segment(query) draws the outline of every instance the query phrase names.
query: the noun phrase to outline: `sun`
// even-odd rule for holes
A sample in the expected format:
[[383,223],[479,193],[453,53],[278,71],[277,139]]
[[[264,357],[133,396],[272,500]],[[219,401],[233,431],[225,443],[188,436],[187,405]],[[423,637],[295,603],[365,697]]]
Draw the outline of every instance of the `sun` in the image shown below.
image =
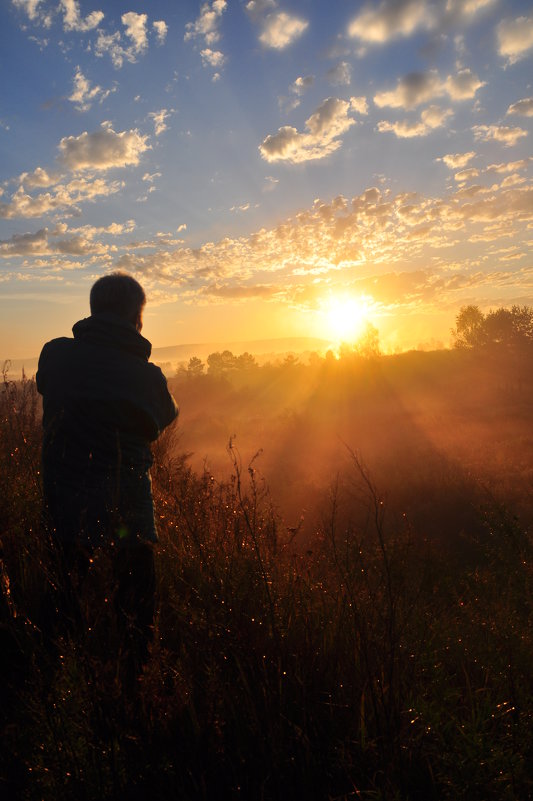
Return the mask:
[[367,322],[368,302],[366,298],[349,295],[333,295],[324,302],[324,322],[327,335],[338,342],[355,342],[363,332]]

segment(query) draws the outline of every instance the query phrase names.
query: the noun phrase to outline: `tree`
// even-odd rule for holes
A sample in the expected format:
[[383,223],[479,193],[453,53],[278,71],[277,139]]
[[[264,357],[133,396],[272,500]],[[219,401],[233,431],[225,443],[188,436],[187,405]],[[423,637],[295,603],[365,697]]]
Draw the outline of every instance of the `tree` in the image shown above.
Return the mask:
[[190,377],[195,377],[203,374],[204,370],[204,364],[199,357],[194,356],[190,358],[187,369],[187,372]]
[[361,356],[367,359],[374,359],[380,356],[381,352],[379,338],[379,332],[377,328],[368,321],[364,331],[357,341],[357,353]]
[[208,373],[221,375],[223,373],[236,367],[236,358],[232,352],[228,350],[221,352],[215,352],[209,355],[207,359],[208,369]]
[[485,318],[478,306],[472,305],[468,305],[461,308],[456,318],[456,326],[452,331],[455,347],[466,349],[476,347],[484,343],[485,339],[485,335],[484,326]]
[[451,330],[455,340],[455,347],[468,349],[483,346],[516,346],[533,344],[533,307],[513,305],[510,309],[501,307],[484,315],[476,305],[463,306],[456,318],[456,328]]
[[235,359],[235,368],[242,370],[254,368],[258,366],[257,362],[253,355],[247,352],[244,352]]

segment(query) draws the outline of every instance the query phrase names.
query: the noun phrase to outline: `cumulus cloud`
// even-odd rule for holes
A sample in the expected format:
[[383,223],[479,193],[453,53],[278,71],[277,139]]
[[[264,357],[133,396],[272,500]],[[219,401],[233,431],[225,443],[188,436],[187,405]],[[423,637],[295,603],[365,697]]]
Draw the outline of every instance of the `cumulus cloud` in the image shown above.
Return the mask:
[[161,20],[157,20],[152,23],[154,29],[156,34],[158,44],[162,45],[165,42],[168,30],[168,27],[165,21]]
[[156,112],[150,112],[147,116],[154,121],[154,128],[155,136],[158,136],[168,129],[166,121],[174,112],[174,110],[161,109],[160,111]]
[[112,168],[137,165],[142,154],[150,147],[147,143],[148,136],[140,134],[136,129],[128,131],[116,132],[108,125],[93,133],[84,132],[78,136],[65,137],[59,142],[60,162],[72,171],[93,170],[107,170]]
[[379,133],[392,132],[399,138],[410,138],[426,136],[434,130],[443,126],[445,122],[452,114],[451,110],[446,110],[435,105],[430,106],[421,113],[420,120],[406,120],[392,123],[388,121],[379,121],[378,126]]
[[219,26],[223,12],[227,9],[227,0],[214,0],[211,4],[208,2],[202,5],[199,16],[197,20],[186,24],[186,32],[184,37],[185,41],[199,37],[204,39],[207,46],[215,44],[220,38]]
[[468,69],[464,69],[442,81],[437,72],[433,70],[425,73],[417,72],[411,73],[399,79],[396,88],[388,91],[378,92],[374,97],[375,104],[380,108],[385,107],[411,109],[437,97],[448,94],[451,100],[459,101],[473,98],[478,89],[485,85],[477,76]]
[[326,76],[327,80],[333,85],[349,85],[351,81],[351,66],[347,61],[342,61],[337,66],[333,67],[327,71]]
[[77,66],[73,82],[73,89],[72,93],[68,98],[75,106],[80,111],[86,111],[90,109],[94,101],[103,102],[111,93],[114,89],[105,90],[98,86],[91,86],[90,82],[83,74],[79,66]]
[[509,106],[506,113],[508,115],[517,115],[529,117],[533,116],[533,98],[524,98]]
[[[95,227],[88,225],[70,229],[63,223],[58,224],[52,228],[44,227],[33,233],[15,234],[9,239],[0,241],[0,256],[4,258],[15,256],[36,256],[69,255],[81,257],[107,254],[117,250],[116,244],[107,244],[101,241],[102,236],[114,238],[126,234],[130,234],[135,228],[135,223],[132,219],[123,224],[113,223],[107,226]],[[41,261],[39,266],[44,267],[49,266],[49,262]],[[82,266],[81,262],[77,262],[76,267]],[[54,259],[53,264],[57,263]]]
[[356,97],[354,96],[350,98],[350,105],[353,110],[362,115],[368,115],[368,104],[366,98],[363,96]]
[[146,14],[141,14],[131,11],[122,15],[121,20],[125,28],[125,35],[131,40],[134,53],[141,53],[145,51],[148,45],[147,32],[147,22],[148,18]]
[[441,161],[446,164],[447,167],[451,169],[460,169],[465,167],[477,154],[473,151],[464,153],[450,154],[436,159],[437,161]]
[[440,80],[436,71],[431,71],[426,73],[414,72],[403,77],[398,80],[396,89],[377,93],[374,97],[374,103],[380,108],[384,107],[399,108],[413,108],[440,94],[442,90],[442,85]]
[[65,31],[70,31],[85,32],[97,28],[104,17],[103,11],[92,11],[85,19],[81,17],[79,3],[75,0],[60,0],[60,5],[63,12],[63,23]]
[[486,85],[485,82],[480,81],[478,77],[468,69],[463,69],[453,76],[448,76],[444,85],[444,87],[452,100],[463,100],[470,99],[474,97],[478,89]]
[[348,35],[366,42],[382,44],[394,38],[409,36],[419,28],[430,28],[433,24],[433,18],[427,3],[422,0],[384,0],[377,8],[367,7],[352,20],[348,27]]
[[370,44],[384,44],[396,38],[411,36],[420,30],[443,30],[453,25],[468,24],[477,13],[492,4],[495,0],[447,0],[447,2],[431,2],[431,0],[382,0],[378,7],[365,7],[348,25],[348,35]]
[[263,22],[262,29],[259,39],[264,46],[275,49],[283,49],[291,44],[304,33],[308,26],[308,21],[290,15],[282,11],[277,11],[267,15]]
[[[222,51],[213,49],[212,45],[219,41],[220,37],[219,26],[223,12],[227,9],[227,0],[213,0],[212,4],[208,2],[201,6],[200,15],[197,20],[186,24],[185,41],[192,40],[199,38],[204,40],[205,47],[200,52],[203,66],[219,70],[224,65],[226,58]],[[213,82],[220,79],[220,73],[215,71],[212,77]]]
[[504,20],[497,26],[498,51],[501,56],[507,58],[509,64],[512,64],[524,57],[533,46],[533,16],[529,17],[523,16],[513,20],[511,19]]
[[17,180],[18,183],[24,185],[26,189],[38,188],[42,188],[54,185],[61,180],[61,175],[58,173],[50,173],[46,170],[38,166],[32,173],[25,172],[20,175]]
[[507,126],[489,125],[479,125],[473,127],[474,137],[479,141],[497,141],[508,147],[513,146],[522,138],[528,135],[524,129],[518,127],[512,128]]
[[268,162],[283,161],[294,163],[301,163],[306,161],[322,159],[337,150],[342,144],[340,137],[356,122],[349,114],[351,110],[350,103],[341,99],[330,97],[323,101],[317,109],[305,122],[307,132],[301,133],[291,126],[282,126],[277,133],[266,137],[259,148],[262,157]]
[[0,202],[0,218],[7,219],[41,217],[51,212],[61,211],[71,214],[80,214],[79,203],[93,201],[116,193],[123,187],[123,183],[118,181],[108,182],[102,179],[91,179],[77,178],[65,183],[59,183],[55,185],[52,191],[42,193],[32,196],[21,185],[8,202]]
[[[94,51],[97,58],[108,54],[115,68],[120,69],[125,61],[133,63],[148,50],[148,15],[131,11],[124,13],[121,17],[121,21],[124,27],[124,35],[129,42],[123,43],[122,35],[119,30],[112,33],[106,33],[102,30],[98,30]],[[167,26],[163,20],[152,22],[152,28],[159,44],[163,43],[166,36]]]
[[200,53],[202,60],[204,66],[208,66],[213,67],[217,69],[221,68],[225,62],[225,58],[224,54],[220,51],[214,51],[210,48],[206,48],[202,50],[201,49]]

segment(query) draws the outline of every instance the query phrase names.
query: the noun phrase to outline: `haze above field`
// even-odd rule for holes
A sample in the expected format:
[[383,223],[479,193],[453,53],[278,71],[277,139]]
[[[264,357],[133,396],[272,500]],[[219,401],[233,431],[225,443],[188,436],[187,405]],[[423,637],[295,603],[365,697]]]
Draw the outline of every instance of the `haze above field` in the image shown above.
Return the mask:
[[533,19],[529,0],[385,0],[367,3],[296,0],[206,0],[99,3],[95,0],[6,0],[0,11],[1,92],[0,133],[0,340],[4,355],[15,359],[38,353],[43,341],[69,333],[72,323],[88,314],[88,291],[94,279],[118,267],[136,275],[149,292],[144,331],[156,348],[180,342],[223,342],[296,335],[353,341],[367,319],[378,328],[385,351],[449,342],[449,330],[460,306],[474,302],[482,308],[533,303],[531,155]]

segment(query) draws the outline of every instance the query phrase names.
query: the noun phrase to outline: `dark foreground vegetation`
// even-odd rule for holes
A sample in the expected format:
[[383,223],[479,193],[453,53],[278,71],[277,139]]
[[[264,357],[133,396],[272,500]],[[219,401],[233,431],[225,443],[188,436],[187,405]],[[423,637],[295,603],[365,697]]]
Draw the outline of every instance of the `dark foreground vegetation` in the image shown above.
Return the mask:
[[[252,426],[250,412],[266,395],[274,423],[287,434],[279,450],[291,464],[282,481],[297,493],[300,476],[312,493],[305,522],[290,527],[282,520],[257,468],[262,460],[242,460],[231,442],[228,479],[190,465],[172,431],[156,445],[153,476],[161,540],[158,550],[159,604],[155,641],[150,658],[134,687],[122,683],[114,632],[112,589],[105,553],[98,553],[80,592],[88,621],[85,636],[59,636],[53,649],[42,640],[42,619],[57,580],[56,556],[41,522],[39,405],[33,380],[4,384],[1,394],[0,483],[1,592],[0,603],[0,705],[1,711],[0,796],[12,799],[117,799],[250,800],[457,799],[506,801],[533,797],[533,545],[529,523],[531,479],[530,449],[533,390],[529,354],[485,354],[483,358],[461,351],[377,362],[373,359],[317,364],[304,368],[315,395],[283,409],[305,379],[293,380],[296,363],[270,369],[269,380],[196,376],[181,382],[186,398],[241,398],[242,423]],[[330,470],[331,453],[322,450],[328,482],[298,468],[296,443],[324,442],[326,414],[334,414],[344,438],[342,462]],[[484,443],[491,428],[496,449],[479,452],[460,437],[469,420]],[[520,466],[508,482],[509,454],[497,461],[507,431]],[[440,454],[445,440],[461,466]],[[192,401],[182,423],[194,422]],[[356,417],[357,426],[344,429],[341,423]],[[398,402],[399,387],[411,390]],[[430,419],[440,431],[431,437]],[[398,433],[407,424],[410,438]]]

